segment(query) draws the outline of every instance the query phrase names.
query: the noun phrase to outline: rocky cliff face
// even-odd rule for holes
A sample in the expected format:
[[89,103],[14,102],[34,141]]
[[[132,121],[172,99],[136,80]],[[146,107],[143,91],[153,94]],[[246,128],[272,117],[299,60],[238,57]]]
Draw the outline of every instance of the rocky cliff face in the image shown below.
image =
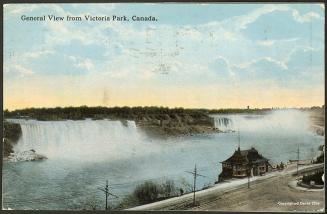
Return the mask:
[[22,131],[20,125],[18,124],[6,122],[4,122],[3,139],[3,153],[4,157],[6,157],[10,155],[13,151],[13,145],[17,143],[22,134]]
[[209,133],[219,131],[215,128],[213,119],[205,114],[201,115],[183,114],[154,114],[152,115],[145,115],[135,118],[134,118],[138,126],[144,130],[149,134],[166,135],[188,135],[202,133]]

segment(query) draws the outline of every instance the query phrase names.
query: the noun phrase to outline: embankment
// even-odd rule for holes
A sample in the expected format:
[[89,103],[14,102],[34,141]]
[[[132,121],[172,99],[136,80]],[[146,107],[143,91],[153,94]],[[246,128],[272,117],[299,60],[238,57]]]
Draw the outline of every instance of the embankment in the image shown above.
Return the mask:
[[174,113],[172,114],[159,114],[145,115],[140,117],[134,118],[138,126],[145,131],[148,135],[166,136],[187,135],[203,133],[209,133],[219,131],[215,127],[213,118],[212,118],[205,114],[198,114],[194,115],[190,114],[184,114],[186,113],[180,114]]

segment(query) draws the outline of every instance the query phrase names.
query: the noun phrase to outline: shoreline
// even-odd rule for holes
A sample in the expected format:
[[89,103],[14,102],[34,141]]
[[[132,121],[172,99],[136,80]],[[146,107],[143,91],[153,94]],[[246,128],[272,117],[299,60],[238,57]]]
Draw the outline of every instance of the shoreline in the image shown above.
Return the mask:
[[313,132],[321,136],[325,136],[325,114],[324,109],[311,109],[313,110],[309,110],[308,112],[311,124],[310,127]]
[[[201,207],[201,203],[204,206],[217,194],[222,195],[218,198],[221,200],[225,194],[232,192],[241,190],[243,188],[247,189],[248,178],[244,178],[240,179],[235,179],[216,184],[212,187],[204,190],[196,191],[195,195],[197,199],[200,203],[200,207],[187,207],[192,203],[193,193],[189,193],[184,195],[175,197],[161,201],[156,202],[135,207],[127,209],[125,210],[132,211],[139,211],[162,210],[183,210],[187,209],[196,210],[206,210]],[[279,177],[292,176],[296,171],[296,166],[294,170],[294,164],[289,164],[285,170],[281,171],[275,171],[267,174],[263,176],[255,176],[250,179],[250,187],[256,183],[260,183],[270,179],[278,179]],[[325,164],[312,164],[308,165],[299,167],[299,172],[304,172],[312,168],[316,168],[323,167]],[[227,206],[215,211],[224,211],[229,210],[238,211],[235,209],[228,209],[228,206]]]

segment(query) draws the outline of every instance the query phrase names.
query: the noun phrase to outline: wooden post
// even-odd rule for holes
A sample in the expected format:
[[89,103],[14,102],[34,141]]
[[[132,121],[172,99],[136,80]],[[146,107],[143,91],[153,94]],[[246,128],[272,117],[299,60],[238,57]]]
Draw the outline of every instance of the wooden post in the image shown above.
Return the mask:
[[108,180],[106,180],[106,185],[104,189],[98,188],[100,190],[104,192],[105,194],[105,210],[108,210],[108,199],[109,195],[114,196],[116,198],[117,198],[119,197],[115,195],[111,193],[110,194]]
[[195,163],[194,174],[194,179],[193,194],[193,204],[195,207],[195,198],[196,184],[196,180],[197,172],[196,165]]
[[196,186],[196,177],[199,176],[206,177],[202,175],[197,173],[197,170],[196,165],[195,163],[195,167],[193,172],[185,171],[188,173],[193,174],[193,180],[194,178],[193,185],[193,205],[194,207],[196,203],[194,202],[196,202],[195,198]]
[[250,166],[248,166],[248,188],[250,188],[250,176],[251,170]]
[[106,205],[105,206],[105,210],[109,209],[108,208],[108,190],[109,192],[108,187],[108,180],[106,180],[106,184],[105,191],[106,198],[105,201],[106,199],[105,203]]

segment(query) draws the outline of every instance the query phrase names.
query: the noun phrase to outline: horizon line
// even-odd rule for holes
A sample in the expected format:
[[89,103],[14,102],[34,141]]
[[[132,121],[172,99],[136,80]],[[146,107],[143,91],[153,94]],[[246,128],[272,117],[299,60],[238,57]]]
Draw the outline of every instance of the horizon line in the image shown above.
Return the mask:
[[139,107],[144,108],[155,107],[159,108],[178,109],[182,108],[183,109],[196,109],[217,110],[238,109],[242,109],[247,110],[245,109],[254,110],[275,109],[304,109],[316,107],[323,108],[325,104],[320,105],[306,106],[291,106],[293,107],[288,106],[278,107],[280,106],[272,107],[253,107],[249,106],[243,107],[223,107],[217,108],[197,107],[192,107],[194,108],[178,106],[173,107],[169,106],[161,106],[157,105],[153,106],[154,105],[144,106],[137,106],[139,105],[131,106],[89,106],[85,105],[75,106],[63,106],[43,107],[31,107],[19,108],[13,109],[3,108],[3,111],[9,111],[9,112],[22,110],[27,109],[45,109],[66,108],[79,108],[83,107],[92,108],[122,108],[126,107],[131,108],[135,108]]

